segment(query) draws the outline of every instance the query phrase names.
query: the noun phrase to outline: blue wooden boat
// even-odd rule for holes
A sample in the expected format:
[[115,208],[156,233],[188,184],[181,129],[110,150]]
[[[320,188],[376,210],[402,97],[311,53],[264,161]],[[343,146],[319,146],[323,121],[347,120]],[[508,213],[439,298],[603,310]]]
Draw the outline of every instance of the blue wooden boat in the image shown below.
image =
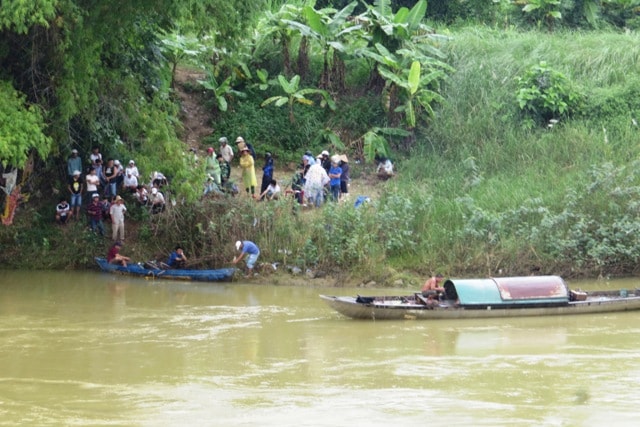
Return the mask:
[[436,319],[459,318],[490,318],[582,314],[640,310],[640,289],[629,290],[623,289],[618,290],[588,291],[570,290],[562,278],[558,276],[532,276],[480,279],[449,279],[444,282],[444,292],[426,297],[422,293],[400,296],[320,296],[331,307],[343,315],[356,319]]
[[101,269],[106,272],[150,278],[159,279],[167,279],[189,281],[210,282],[231,281],[237,269],[235,268],[229,268],[206,270],[178,269],[168,269],[156,268],[140,263],[133,263],[126,266],[108,263],[106,259],[101,257],[96,257],[95,259]]

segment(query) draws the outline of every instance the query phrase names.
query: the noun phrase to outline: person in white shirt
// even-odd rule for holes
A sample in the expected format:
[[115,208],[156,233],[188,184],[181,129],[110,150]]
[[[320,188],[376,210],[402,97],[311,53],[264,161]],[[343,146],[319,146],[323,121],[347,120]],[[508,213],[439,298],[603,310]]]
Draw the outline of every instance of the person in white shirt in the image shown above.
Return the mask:
[[123,181],[123,187],[127,190],[131,192],[136,192],[137,190],[138,185],[138,181],[137,177],[131,174],[126,174]]
[[228,143],[228,141],[226,137],[222,137],[219,139],[220,147],[219,154],[221,154],[225,161],[230,165],[234,157],[234,153],[232,148]]
[[125,169],[125,176],[127,175],[131,175],[136,177],[137,178],[141,177],[140,176],[139,171],[134,161],[135,160],[130,160],[127,167]]
[[150,194],[149,198],[149,202],[152,207],[152,213],[156,214],[162,212],[165,206],[165,199],[162,193],[155,187],[153,187]]
[[95,168],[91,168],[90,173],[86,175],[85,179],[86,183],[86,192],[89,194],[97,193],[98,191],[98,187],[100,184],[100,179],[97,174],[97,172]]
[[124,227],[125,212],[127,211],[126,207],[122,198],[119,195],[115,197],[115,201],[111,206],[109,211],[112,222],[112,239],[115,241],[124,241],[124,237],[125,225]]
[[278,199],[280,195],[281,191],[280,187],[277,183],[275,179],[272,179],[269,184],[265,190],[260,196],[260,200],[271,200]]

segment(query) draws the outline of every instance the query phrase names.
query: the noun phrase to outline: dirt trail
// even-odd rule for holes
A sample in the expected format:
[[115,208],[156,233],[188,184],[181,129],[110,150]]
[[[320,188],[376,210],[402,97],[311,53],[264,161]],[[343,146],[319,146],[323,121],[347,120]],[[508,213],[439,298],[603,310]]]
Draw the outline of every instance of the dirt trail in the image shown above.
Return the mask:
[[[204,138],[212,134],[216,130],[211,126],[212,120],[211,112],[205,107],[205,98],[202,90],[198,90],[199,85],[197,81],[206,77],[202,71],[182,68],[176,69],[175,84],[175,92],[181,103],[181,112],[180,116],[184,130],[180,137],[183,142],[203,155],[205,148],[202,142]],[[384,187],[384,182],[379,180],[374,173],[373,166],[361,164],[352,161],[350,164],[352,180],[350,186],[350,198],[352,202],[360,195],[365,195],[376,199]],[[293,170],[291,165],[277,164],[276,169],[276,179],[289,180]],[[262,159],[259,152],[256,164],[259,185],[261,180],[260,171],[262,164]],[[232,166],[232,177],[236,182],[240,182],[240,169]],[[217,140],[214,145],[214,149],[218,150]],[[232,138],[231,144],[235,151],[235,145]]]
[[191,148],[200,149],[203,138],[212,134],[214,130],[211,125],[211,115],[205,105],[205,101],[202,91],[196,90],[198,86],[197,80],[201,80],[205,78],[205,73],[198,71],[178,68],[176,72],[175,81],[175,92],[181,103],[181,109],[180,116],[184,129],[181,139]]

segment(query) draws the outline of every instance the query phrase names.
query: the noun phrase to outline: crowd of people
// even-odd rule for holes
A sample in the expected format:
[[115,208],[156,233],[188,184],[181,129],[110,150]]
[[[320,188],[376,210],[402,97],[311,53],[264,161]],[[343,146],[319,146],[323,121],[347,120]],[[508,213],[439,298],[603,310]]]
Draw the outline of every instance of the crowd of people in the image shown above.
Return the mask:
[[[71,219],[79,220],[84,207],[90,230],[102,236],[106,235],[104,222],[111,222],[111,237],[114,242],[110,250],[110,259],[125,266],[128,258],[117,255],[125,239],[125,217],[128,211],[124,199],[134,200],[154,214],[164,211],[166,205],[165,190],[169,180],[161,172],[155,171],[150,175],[149,181],[145,183],[135,161],[130,159],[126,167],[117,159],[109,158],[104,161],[100,148],[95,146],[88,157],[86,166],[77,150],[73,149],[67,161],[68,186],[55,209],[55,220],[60,224],[66,224]],[[346,155],[332,154],[325,150],[315,157],[310,151],[305,152],[291,179],[283,190],[276,179],[275,159],[271,152],[265,152],[260,188],[256,175],[256,151],[252,145],[239,135],[235,140],[238,157],[237,162],[241,170],[241,188],[246,195],[260,201],[270,201],[292,196],[301,206],[320,207],[327,200],[335,202],[346,199],[349,194],[349,161]],[[236,155],[227,138],[223,136],[219,140],[219,148],[208,147],[203,161],[205,174],[203,195],[235,195],[242,192],[231,178],[231,167]],[[241,241],[237,249],[242,253],[232,261],[237,263],[247,253],[247,267],[251,273],[260,250],[251,241]],[[185,265],[186,257],[182,248],[176,247],[168,261],[170,267]],[[383,164],[388,160],[377,157],[376,161]]]
[[[337,201],[347,199],[349,192],[349,162],[346,155],[332,155],[326,149],[315,157],[309,150],[304,154],[298,167],[284,191],[275,177],[275,161],[271,152],[265,151],[261,183],[259,188],[256,171],[258,159],[254,147],[240,135],[235,140],[239,166],[241,170],[241,189],[249,196],[260,201],[276,200],[283,196],[293,196],[301,205],[320,207],[326,200]],[[220,145],[218,152],[212,147],[208,147],[205,162],[205,176],[204,194],[223,195],[240,193],[240,188],[230,180],[231,164],[235,154],[226,137],[221,137],[219,141]]]
[[[89,229],[100,235],[105,236],[104,222],[111,222],[112,237],[114,241],[122,242],[125,238],[125,217],[127,210],[123,196],[128,194],[141,205],[149,208],[150,213],[158,213],[163,211],[166,203],[162,188],[168,184],[166,177],[160,172],[153,172],[150,177],[149,183],[143,183],[141,174],[134,160],[130,160],[125,168],[119,160],[110,158],[104,161],[99,147],[93,147],[85,166],[77,150],[73,149],[70,156],[67,160],[68,183],[65,194],[61,197],[55,209],[55,220],[60,224],[65,224],[71,219],[80,220],[83,207],[87,217]],[[82,206],[85,199],[86,205]]]

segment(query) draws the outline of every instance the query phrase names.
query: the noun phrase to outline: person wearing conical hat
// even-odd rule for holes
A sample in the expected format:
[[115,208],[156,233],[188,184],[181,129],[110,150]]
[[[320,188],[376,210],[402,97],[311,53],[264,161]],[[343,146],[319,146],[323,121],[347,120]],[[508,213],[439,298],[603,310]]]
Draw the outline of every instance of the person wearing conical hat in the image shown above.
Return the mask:
[[249,149],[245,146],[241,151],[240,160],[240,165],[242,169],[242,177],[243,183],[246,193],[251,195],[253,197],[255,194],[255,189],[257,185],[257,180],[255,172],[255,165],[254,160],[251,154]]

